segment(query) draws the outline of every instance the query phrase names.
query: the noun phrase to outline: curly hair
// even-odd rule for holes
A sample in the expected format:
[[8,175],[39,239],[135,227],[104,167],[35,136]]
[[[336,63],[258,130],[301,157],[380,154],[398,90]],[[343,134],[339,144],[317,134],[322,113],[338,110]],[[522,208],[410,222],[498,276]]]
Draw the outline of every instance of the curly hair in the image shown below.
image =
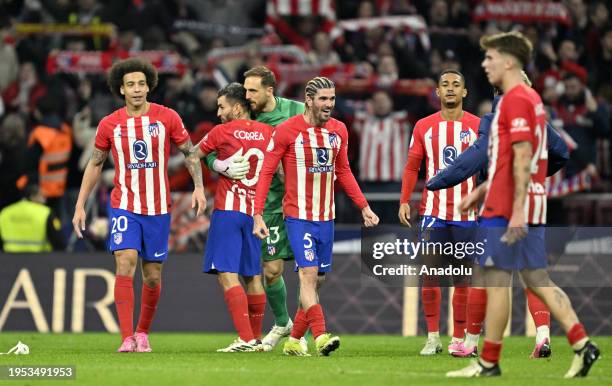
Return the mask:
[[108,73],[108,85],[111,92],[115,95],[121,97],[120,89],[123,84],[123,76],[129,73],[140,72],[144,73],[149,90],[149,92],[153,91],[156,87],[158,83],[158,73],[154,66],[150,63],[137,58],[131,58],[129,59],[122,60],[113,64]]

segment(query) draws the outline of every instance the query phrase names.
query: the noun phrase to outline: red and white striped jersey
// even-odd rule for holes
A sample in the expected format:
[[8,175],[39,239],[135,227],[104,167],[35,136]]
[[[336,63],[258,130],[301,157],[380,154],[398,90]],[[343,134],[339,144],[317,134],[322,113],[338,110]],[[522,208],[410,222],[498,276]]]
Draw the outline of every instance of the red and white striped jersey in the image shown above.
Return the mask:
[[255,191],[267,146],[274,130],[272,126],[255,121],[240,119],[215,126],[197,145],[205,155],[216,150],[218,159],[223,160],[237,154],[245,157],[250,163],[249,172],[245,178],[237,181],[221,175],[217,187],[215,198],[215,209],[222,210],[238,211],[253,216]]
[[384,117],[379,117],[363,112],[356,112],[354,128],[360,135],[360,181],[376,182],[401,181],[403,169],[407,159],[406,149],[409,143],[409,125],[406,112],[394,112]]
[[128,115],[125,107],[117,110],[101,120],[98,126],[95,139],[95,147],[103,151],[111,151],[115,165],[114,189],[111,194],[111,206],[138,214],[149,215],[167,214],[170,210],[171,201],[167,170],[171,142],[179,146],[189,139],[189,135],[183,125],[181,118],[174,110],[154,103],[150,103],[149,111],[139,117],[132,117]]
[[[440,111],[418,121],[414,128],[410,145],[409,155],[425,159],[427,181],[453,161],[464,151],[473,144],[477,137],[480,118],[468,112],[464,111],[461,119],[457,121],[448,121],[443,119]],[[436,191],[431,191],[424,187],[423,191],[419,213],[425,216],[430,216],[449,221],[476,221],[476,215],[473,211],[466,215],[461,214],[458,206],[462,198],[471,192],[475,185],[475,177],[473,176],[458,184],[453,187]]]
[[528,141],[532,144],[531,178],[529,183],[525,205],[525,217],[528,224],[545,224],[547,204],[546,178],[548,154],[547,149],[547,135],[545,110],[540,97],[536,91],[526,85],[520,84],[509,91],[501,98],[492,121],[488,149],[489,162],[487,186],[487,194],[481,212],[482,217],[492,217],[501,216],[509,220],[511,219],[515,186],[513,172],[514,153],[512,147],[513,143]]
[[283,200],[283,211],[285,216],[312,221],[326,221],[335,219],[334,188],[335,177],[355,204],[361,209],[368,205],[350,169],[347,154],[348,132],[344,123],[332,118],[322,127],[313,127],[305,121],[304,116],[300,114],[291,118],[277,126],[268,147],[257,188],[255,202],[255,214],[262,214],[266,198],[273,175],[281,159],[285,177],[285,196]]

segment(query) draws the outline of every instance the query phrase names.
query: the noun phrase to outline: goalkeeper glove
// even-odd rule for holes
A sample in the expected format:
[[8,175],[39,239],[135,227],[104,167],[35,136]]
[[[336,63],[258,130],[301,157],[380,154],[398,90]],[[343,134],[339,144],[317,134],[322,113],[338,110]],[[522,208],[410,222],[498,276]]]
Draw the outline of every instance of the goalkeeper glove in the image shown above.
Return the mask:
[[240,155],[236,155],[223,160],[216,159],[213,164],[213,169],[217,172],[222,174],[227,177],[235,180],[239,180],[244,178],[248,173],[250,165],[247,159]]

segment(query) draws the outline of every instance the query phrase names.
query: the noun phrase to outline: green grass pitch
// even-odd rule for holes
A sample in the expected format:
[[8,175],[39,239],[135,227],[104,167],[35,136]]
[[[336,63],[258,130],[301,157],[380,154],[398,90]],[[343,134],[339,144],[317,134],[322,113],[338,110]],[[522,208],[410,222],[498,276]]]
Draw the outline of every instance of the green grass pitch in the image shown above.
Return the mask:
[[[285,357],[278,346],[272,353],[216,353],[215,350],[230,343],[234,336],[227,334],[152,333],[150,341],[155,352],[148,354],[120,354],[114,352],[120,344],[118,335],[99,333],[73,334],[39,334],[28,332],[0,332],[0,351],[6,352],[20,340],[30,347],[30,355],[0,355],[0,366],[13,365],[76,365],[77,380],[32,380],[12,381],[0,380],[0,384],[15,385],[168,385],[176,386],[195,385],[243,386],[248,385],[283,386],[306,385],[386,385],[472,385],[476,384],[537,386],[567,384],[592,385],[612,385],[612,362],[608,359],[612,352],[612,337],[599,337],[595,339],[603,353],[603,357],[592,369],[588,379],[566,380],[562,378],[571,361],[571,353],[565,337],[553,337],[553,355],[551,360],[529,360],[528,356],[533,346],[533,338],[516,337],[506,338],[502,355],[502,377],[493,379],[465,380],[449,380],[444,377],[444,372],[462,367],[470,360],[449,357],[446,353],[433,357],[420,357],[418,353],[424,343],[425,337],[402,338],[397,336],[355,335],[341,335],[341,347],[329,357]],[[315,345],[310,342],[310,352]]]

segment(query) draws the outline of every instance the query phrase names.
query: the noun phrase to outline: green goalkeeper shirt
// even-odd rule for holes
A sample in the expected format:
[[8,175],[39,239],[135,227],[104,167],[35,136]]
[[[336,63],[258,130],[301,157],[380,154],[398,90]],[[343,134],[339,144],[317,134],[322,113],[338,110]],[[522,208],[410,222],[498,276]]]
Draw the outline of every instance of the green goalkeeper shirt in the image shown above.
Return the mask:
[[[280,97],[275,96],[276,105],[273,111],[259,113],[255,118],[256,121],[268,124],[274,127],[291,117],[300,114],[304,113],[304,105],[303,103]],[[276,173],[272,181],[265,205],[264,214],[282,213],[282,201],[285,191],[283,182]],[[212,165],[216,157],[216,153],[211,153],[205,158],[209,169],[213,170]]]

